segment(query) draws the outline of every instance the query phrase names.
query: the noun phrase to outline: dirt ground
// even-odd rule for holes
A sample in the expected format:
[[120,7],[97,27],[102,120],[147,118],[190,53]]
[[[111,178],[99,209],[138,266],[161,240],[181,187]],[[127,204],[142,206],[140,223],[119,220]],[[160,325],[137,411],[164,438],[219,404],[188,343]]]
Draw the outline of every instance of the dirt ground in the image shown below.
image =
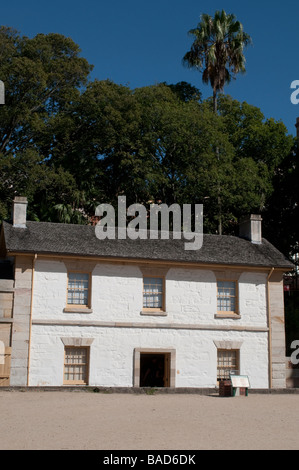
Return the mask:
[[0,450],[178,450],[246,449],[253,450],[283,449],[290,450],[299,448],[299,394],[263,395],[255,395],[232,397],[206,396],[191,394],[158,394],[154,395],[138,394],[108,394],[88,392],[32,391],[0,391]]

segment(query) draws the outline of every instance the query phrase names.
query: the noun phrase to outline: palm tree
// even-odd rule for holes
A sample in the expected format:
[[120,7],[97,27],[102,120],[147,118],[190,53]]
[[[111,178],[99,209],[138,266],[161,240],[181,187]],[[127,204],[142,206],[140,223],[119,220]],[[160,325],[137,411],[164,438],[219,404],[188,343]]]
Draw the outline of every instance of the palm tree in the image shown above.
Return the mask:
[[[243,51],[246,46],[251,43],[251,37],[243,31],[243,27],[233,14],[228,14],[223,10],[221,11],[216,11],[213,19],[209,14],[202,14],[201,19],[196,28],[189,31],[189,34],[195,38],[190,50],[185,55],[183,59],[183,64],[191,68],[195,68],[202,72],[202,79],[205,84],[211,84],[213,91],[213,108],[216,115],[217,111],[217,92],[223,92],[225,84],[236,78],[237,72],[245,73],[245,59]],[[217,185],[218,191],[218,233],[222,235],[222,196],[221,183],[218,179]],[[219,162],[220,156],[219,147],[216,147],[216,156]]]
[[233,14],[227,14],[223,11],[216,11],[214,18],[206,14],[201,14],[201,19],[196,28],[189,31],[190,35],[194,36],[194,41],[189,52],[186,53],[183,59],[183,64],[191,68],[195,68],[202,72],[202,79],[205,84],[211,83],[213,91],[213,104],[214,112],[217,113],[217,92],[223,92],[224,85],[230,82],[240,72],[245,73],[245,58],[243,53],[244,47],[251,43],[251,37],[243,31],[243,27]]

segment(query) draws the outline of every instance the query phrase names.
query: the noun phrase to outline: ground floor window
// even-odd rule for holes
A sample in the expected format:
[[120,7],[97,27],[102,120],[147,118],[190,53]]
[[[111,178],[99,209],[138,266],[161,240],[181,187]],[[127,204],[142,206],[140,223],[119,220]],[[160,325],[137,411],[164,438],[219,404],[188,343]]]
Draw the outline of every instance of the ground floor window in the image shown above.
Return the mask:
[[88,384],[89,356],[89,347],[77,347],[71,346],[69,347],[65,347],[64,373],[64,384],[69,385],[84,385]]
[[217,381],[226,380],[230,378],[230,373],[237,375],[239,374],[239,350],[231,350],[217,349]]

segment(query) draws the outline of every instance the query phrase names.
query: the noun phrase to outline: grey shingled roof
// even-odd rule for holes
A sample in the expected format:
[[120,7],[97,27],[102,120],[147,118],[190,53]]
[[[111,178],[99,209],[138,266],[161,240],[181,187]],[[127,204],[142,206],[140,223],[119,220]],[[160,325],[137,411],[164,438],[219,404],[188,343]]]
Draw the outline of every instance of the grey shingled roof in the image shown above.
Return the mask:
[[6,222],[3,222],[3,230],[6,252],[70,255],[132,259],[153,260],[198,263],[283,268],[290,271],[294,266],[276,248],[264,239],[261,245],[253,244],[249,241],[235,236],[204,235],[202,248],[198,250],[184,250],[185,239],[177,240],[132,240],[127,237],[125,240],[99,240],[95,234],[95,227],[89,226],[27,221],[27,229],[17,228]]

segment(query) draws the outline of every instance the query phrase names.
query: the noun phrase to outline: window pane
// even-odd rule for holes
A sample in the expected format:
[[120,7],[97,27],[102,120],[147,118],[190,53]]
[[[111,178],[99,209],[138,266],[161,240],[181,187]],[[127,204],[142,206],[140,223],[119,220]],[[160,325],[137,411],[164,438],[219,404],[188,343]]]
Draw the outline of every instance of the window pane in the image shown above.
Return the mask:
[[69,273],[68,280],[68,304],[73,305],[88,305],[89,283],[89,273]]
[[218,311],[230,311],[235,312],[236,310],[236,283],[233,281],[220,281],[218,282],[217,283],[218,292],[217,299],[217,305]]
[[217,350],[217,380],[229,379],[231,373],[239,374],[238,355],[239,351],[235,350]]
[[144,280],[143,303],[143,308],[162,308],[163,302],[163,278],[153,278],[145,277]]
[[88,358],[88,353],[87,348],[81,348],[65,347],[65,356],[64,379],[67,382],[72,381],[80,383],[87,383]]

